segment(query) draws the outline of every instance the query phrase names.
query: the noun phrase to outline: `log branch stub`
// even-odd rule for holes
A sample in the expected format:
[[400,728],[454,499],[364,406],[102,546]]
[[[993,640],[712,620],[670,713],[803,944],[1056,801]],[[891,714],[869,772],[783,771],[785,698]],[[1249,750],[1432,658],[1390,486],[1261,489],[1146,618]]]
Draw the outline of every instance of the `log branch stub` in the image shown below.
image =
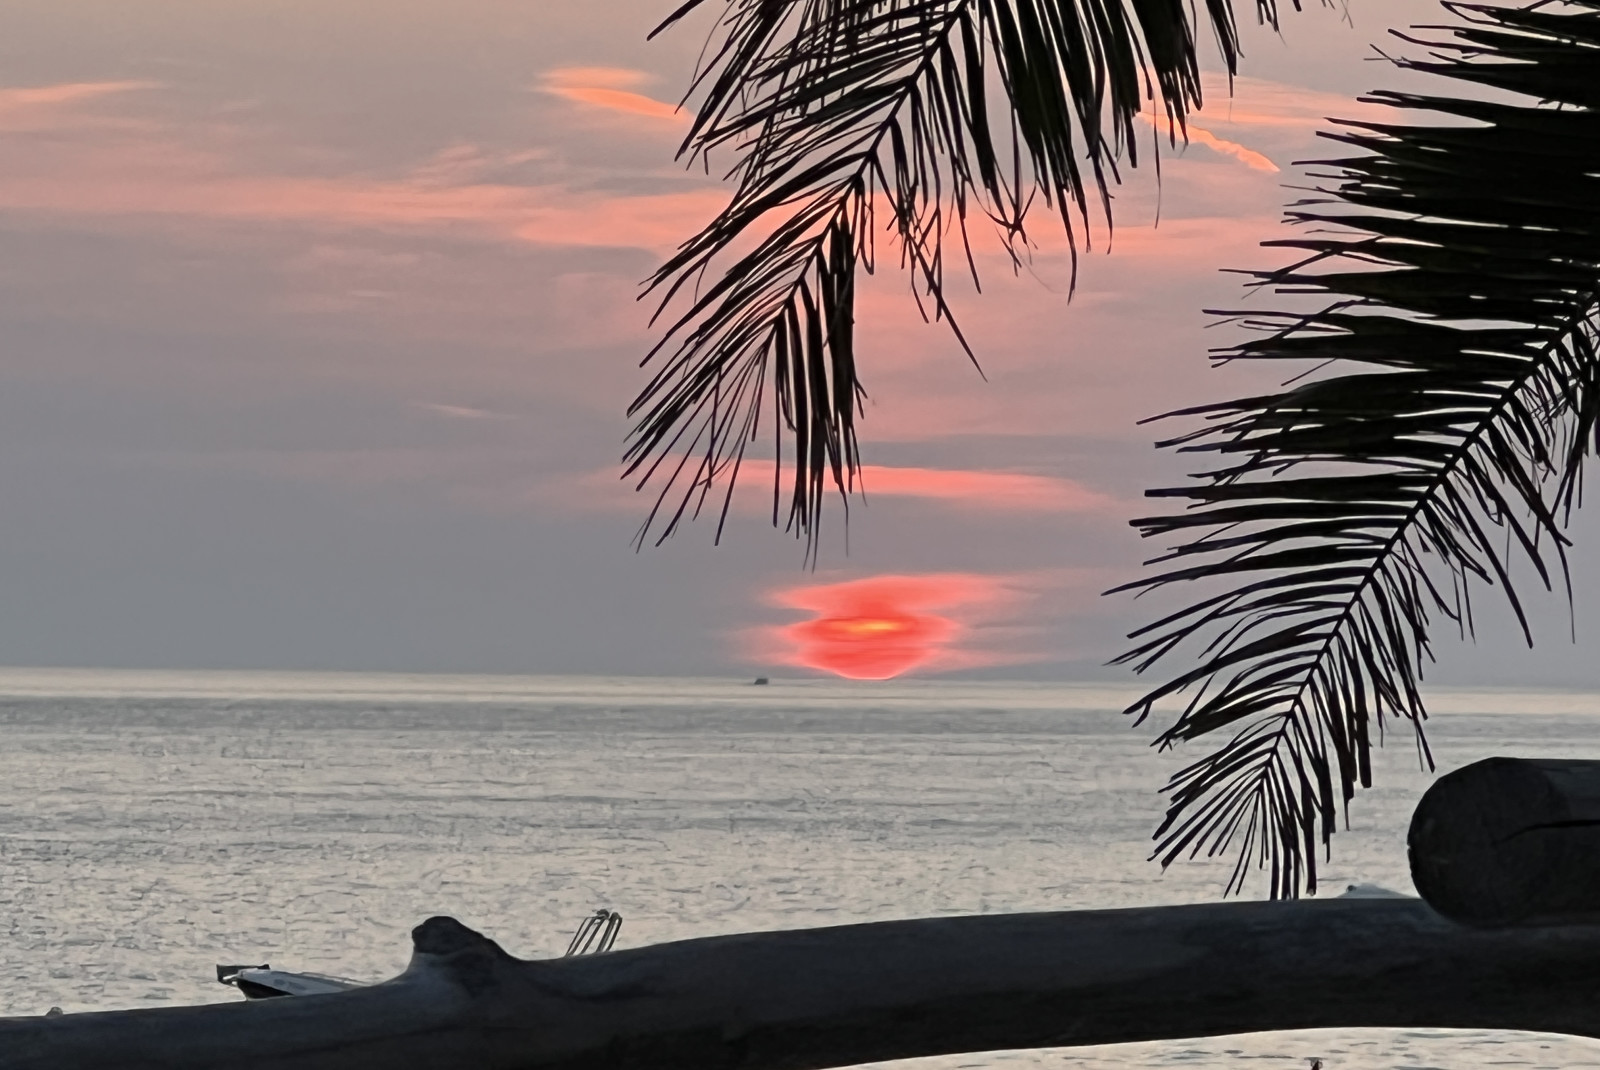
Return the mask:
[[493,941],[451,917],[435,915],[412,929],[413,957],[405,976],[432,973],[474,996],[491,989],[504,982],[506,976],[522,964]]
[[1600,761],[1495,757],[1479,761],[1437,779],[1418,804],[1407,835],[1413,883],[1424,900],[1450,919],[1476,926],[1501,926],[1600,923]]
[[445,955],[468,950],[488,951],[492,953],[505,954],[496,943],[453,918],[446,916],[434,916],[414,927],[411,932],[414,952],[426,954]]

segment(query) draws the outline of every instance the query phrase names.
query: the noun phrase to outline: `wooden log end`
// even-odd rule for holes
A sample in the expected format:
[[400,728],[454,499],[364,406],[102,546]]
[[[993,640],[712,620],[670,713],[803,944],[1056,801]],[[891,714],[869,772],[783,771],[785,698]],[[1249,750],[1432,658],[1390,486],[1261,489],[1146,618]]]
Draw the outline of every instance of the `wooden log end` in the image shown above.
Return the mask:
[[1600,924],[1600,761],[1493,757],[1441,776],[1426,792],[1412,817],[1407,844],[1413,881],[1421,897],[1438,912],[1458,922],[1479,926]]

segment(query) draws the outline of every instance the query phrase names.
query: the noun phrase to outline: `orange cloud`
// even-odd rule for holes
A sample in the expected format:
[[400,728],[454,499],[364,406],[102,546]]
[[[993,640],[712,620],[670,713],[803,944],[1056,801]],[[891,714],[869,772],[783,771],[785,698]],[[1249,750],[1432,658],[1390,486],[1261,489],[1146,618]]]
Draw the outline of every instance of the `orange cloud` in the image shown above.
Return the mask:
[[676,106],[630,90],[624,87],[639,85],[649,79],[643,72],[616,68],[562,68],[546,73],[542,91],[569,101],[626,115],[687,124],[689,116]]
[[1278,173],[1281,169],[1267,157],[1236,142],[1225,140],[1202,128],[1190,124],[1187,129],[1190,142],[1204,145],[1221,154],[1235,157],[1253,169],[1271,173]]
[[636,93],[608,88],[575,86],[571,87],[553,87],[547,91],[569,100],[614,111],[656,119],[687,122],[689,117],[673,105]]
[[70,83],[25,87],[0,87],[0,113],[26,108],[44,107],[71,104],[104,96],[157,87],[158,83],[143,81],[107,81]]
[[415,408],[451,419],[474,420],[507,420],[517,418],[511,414],[476,407],[430,402],[415,402]]
[[964,506],[1026,512],[1079,512],[1096,511],[1117,506],[1115,500],[1067,479],[1001,471],[959,470],[867,465],[862,468],[861,485],[869,499],[875,495],[913,497],[941,500]]
[[885,575],[838,583],[794,587],[771,592],[770,601],[786,608],[810,611],[812,619],[757,631],[760,660],[809,668],[852,679],[884,680],[915,670],[942,671],[1031,660],[1032,654],[983,649],[972,642],[972,625],[999,616],[1023,599],[1011,578],[969,573],[940,573],[915,575]]
[[[1234,157],[1253,169],[1271,173],[1279,172],[1280,168],[1267,157],[1238,143],[1220,138],[1207,130],[1191,123],[1185,129],[1189,143],[1203,145],[1221,154]],[[1158,121],[1149,114],[1141,112],[1139,117],[1165,131],[1165,120]]]

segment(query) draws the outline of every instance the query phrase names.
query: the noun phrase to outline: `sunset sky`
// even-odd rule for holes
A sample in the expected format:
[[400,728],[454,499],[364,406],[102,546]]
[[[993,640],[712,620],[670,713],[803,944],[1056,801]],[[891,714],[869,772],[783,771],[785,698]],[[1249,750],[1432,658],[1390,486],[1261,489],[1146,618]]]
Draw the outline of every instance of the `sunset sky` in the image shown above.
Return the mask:
[[[1217,78],[1185,152],[1166,152],[1160,191],[1144,168],[1121,190],[1111,254],[1100,231],[1069,306],[1065,245],[1044,223],[1030,268],[1013,278],[993,242],[978,247],[986,291],[956,303],[988,378],[980,378],[942,327],[923,325],[888,249],[857,310],[868,407],[862,428],[868,500],[853,509],[847,544],[835,509],[813,573],[797,541],[765,526],[770,490],[756,474],[720,548],[708,522],[636,554],[629,542],[650,501],[618,483],[625,406],[643,380],[637,362],[653,340],[637,283],[716,210],[726,189],[672,160],[687,119],[675,111],[707,25],[696,21],[649,43],[645,34],[676,3],[438,0],[10,0],[0,45],[0,546],[0,663],[33,665],[781,675],[833,640],[804,624],[932,577],[902,609],[946,621],[915,668],[1070,678],[1100,675],[1141,607],[1098,593],[1133,576],[1146,552],[1127,526],[1146,486],[1183,472],[1136,419],[1258,386],[1244,371],[1209,369],[1204,352],[1239,336],[1200,311],[1243,301],[1238,278],[1217,269],[1270,266],[1280,211],[1326,117],[1370,114],[1353,96],[1402,79],[1369,57],[1389,26],[1439,19],[1433,2],[1361,0],[1286,16],[1283,38],[1253,29],[1233,96]],[[1600,605],[1600,550],[1578,533],[1579,648],[1569,647],[1563,604],[1547,600],[1538,658],[1493,643],[1448,658],[1441,680],[1593,682],[1584,640]]]

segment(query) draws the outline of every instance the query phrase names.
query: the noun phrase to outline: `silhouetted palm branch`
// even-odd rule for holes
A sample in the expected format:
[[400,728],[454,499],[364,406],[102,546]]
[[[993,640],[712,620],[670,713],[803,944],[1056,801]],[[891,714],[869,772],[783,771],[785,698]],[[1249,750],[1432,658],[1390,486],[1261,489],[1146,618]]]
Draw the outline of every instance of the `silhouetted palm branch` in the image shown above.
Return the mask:
[[[669,536],[721,480],[727,495],[768,404],[777,463],[772,520],[779,523],[786,441],[792,473],[787,519],[794,532],[814,541],[825,487],[852,490],[858,467],[855,422],[862,396],[853,329],[857,272],[871,270],[880,210],[925,314],[947,321],[971,356],[944,300],[944,241],[954,231],[975,280],[966,227],[973,212],[989,217],[1015,258],[1026,245],[1025,219],[1035,201],[1055,210],[1076,253],[1077,227],[1088,225],[1089,191],[1099,192],[1109,221],[1108,185],[1124,152],[1136,164],[1133,123],[1146,99],[1158,99],[1174,133],[1201,97],[1194,24],[1187,0],[729,0],[690,95],[700,102],[681,154],[708,162],[716,149],[732,151],[730,205],[658,270],[648,283],[668,317],[665,335],[646,358],[657,370],[628,412],[636,421],[624,460],[641,485],[661,478],[661,496],[639,535]],[[1231,72],[1238,52],[1230,0],[1206,0],[1205,10]],[[710,2],[688,0],[657,32]],[[1255,0],[1260,18],[1275,19],[1275,0]],[[682,491],[675,508],[666,508],[675,485]]]
[[1305,253],[1292,267],[1256,275],[1256,285],[1287,293],[1329,295],[1320,313],[1252,315],[1247,321],[1270,334],[1221,353],[1224,359],[1313,362],[1319,375],[1270,395],[1183,410],[1207,426],[1163,444],[1218,459],[1187,486],[1149,493],[1188,500],[1189,511],[1134,522],[1146,536],[1177,534],[1186,540],[1159,559],[1165,571],[1129,587],[1148,589],[1196,580],[1220,580],[1225,587],[1134,633],[1141,644],[1119,659],[1143,670],[1192,641],[1201,645],[1202,662],[1156,688],[1129,710],[1142,717],[1169,695],[1187,695],[1187,707],[1159,739],[1165,746],[1228,730],[1229,743],[1175,775],[1156,851],[1164,865],[1185,855],[1239,852],[1229,889],[1237,889],[1252,867],[1266,867],[1275,897],[1315,890],[1318,841],[1324,849],[1357,785],[1370,786],[1369,743],[1388,716],[1412,722],[1425,758],[1419,680],[1435,616],[1472,630],[1469,590],[1477,581],[1502,588],[1527,634],[1511,571],[1519,560],[1548,587],[1565,572],[1563,528],[1600,415],[1600,0],[1509,9],[1447,4],[1462,20],[1424,61],[1400,61],[1403,66],[1520,95],[1498,102],[1379,92],[1371,101],[1448,116],[1447,125],[1348,124],[1330,137],[1364,154],[1323,163],[1333,184],[1289,213],[1313,236],[1266,243]]

